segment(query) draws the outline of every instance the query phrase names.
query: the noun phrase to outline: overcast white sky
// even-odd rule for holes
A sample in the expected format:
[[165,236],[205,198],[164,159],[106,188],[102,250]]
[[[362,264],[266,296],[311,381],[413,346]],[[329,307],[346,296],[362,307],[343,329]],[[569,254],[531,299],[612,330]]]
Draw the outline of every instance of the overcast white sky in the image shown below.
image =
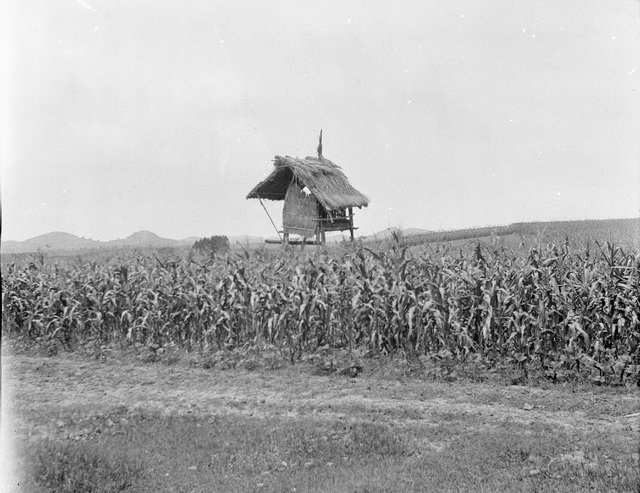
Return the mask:
[[[1,140],[3,239],[22,240],[55,230],[102,240],[123,238],[143,228],[172,239],[219,234],[276,235],[258,201],[245,199],[247,193],[271,172],[274,155],[314,156],[319,129],[323,128],[324,155],[342,167],[353,185],[372,199],[369,207],[359,211],[355,219],[361,235],[393,226],[440,229],[503,224],[519,221],[638,217],[640,208],[640,6],[639,0],[503,0],[405,2],[325,0],[321,2],[276,1],[262,2],[67,0],[30,1],[18,0],[3,3],[1,51]],[[282,202],[268,206],[280,226]]]

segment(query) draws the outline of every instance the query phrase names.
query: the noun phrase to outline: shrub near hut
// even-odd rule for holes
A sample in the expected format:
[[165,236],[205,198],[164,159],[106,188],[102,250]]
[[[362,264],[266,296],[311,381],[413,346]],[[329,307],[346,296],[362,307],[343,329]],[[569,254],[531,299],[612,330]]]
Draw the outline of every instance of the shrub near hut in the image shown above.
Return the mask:
[[226,236],[218,235],[216,236],[212,236],[208,238],[203,238],[195,242],[192,248],[196,251],[210,255],[226,253],[230,250],[230,244],[228,239]]

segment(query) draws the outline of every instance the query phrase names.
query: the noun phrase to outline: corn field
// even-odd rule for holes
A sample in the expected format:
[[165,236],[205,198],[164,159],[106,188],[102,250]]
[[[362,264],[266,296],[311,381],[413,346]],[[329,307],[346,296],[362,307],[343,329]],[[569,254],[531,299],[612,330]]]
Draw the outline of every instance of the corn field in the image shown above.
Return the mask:
[[636,383],[640,377],[640,256],[607,244],[594,250],[575,253],[567,246],[549,246],[517,253],[486,248],[454,253],[430,251],[418,253],[400,245],[375,251],[363,248],[339,251],[286,252],[266,258],[258,254],[232,255],[223,258],[195,261],[191,256],[175,260],[143,257],[107,262],[81,262],[51,265],[43,261],[5,264],[2,270],[3,333],[43,343],[56,343],[69,350],[88,343],[102,344],[116,341],[158,347],[173,344],[189,349],[223,351],[246,346],[274,345],[289,352],[292,361],[321,347],[369,350],[402,354],[408,358],[445,353],[455,358],[480,357],[488,361],[509,361],[523,368],[537,366],[551,379],[560,374],[587,369],[595,381],[603,383]]

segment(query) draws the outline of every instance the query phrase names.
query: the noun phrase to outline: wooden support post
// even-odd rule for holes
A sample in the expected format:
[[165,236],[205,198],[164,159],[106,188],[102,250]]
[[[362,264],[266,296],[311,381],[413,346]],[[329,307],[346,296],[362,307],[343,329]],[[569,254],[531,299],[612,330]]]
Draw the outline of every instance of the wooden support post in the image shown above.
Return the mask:
[[353,212],[352,207],[349,207],[348,209],[350,225],[350,237],[352,243],[354,241],[354,237],[353,218]]
[[287,232],[286,231],[283,235],[283,245],[285,246],[289,245],[289,233]]

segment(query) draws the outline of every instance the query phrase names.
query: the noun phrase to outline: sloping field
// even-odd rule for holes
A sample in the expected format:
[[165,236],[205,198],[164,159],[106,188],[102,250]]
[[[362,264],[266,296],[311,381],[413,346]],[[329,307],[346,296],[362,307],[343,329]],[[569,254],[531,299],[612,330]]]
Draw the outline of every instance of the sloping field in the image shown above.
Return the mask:
[[626,251],[640,251],[640,218],[625,219],[570,221],[515,223],[510,225],[467,229],[429,233],[402,238],[403,244],[410,246],[428,244],[449,244],[455,248],[471,243],[482,241],[495,245],[510,248],[541,246],[548,244],[567,245],[574,249],[583,250],[587,248],[597,250],[596,242],[603,245],[607,242]]

